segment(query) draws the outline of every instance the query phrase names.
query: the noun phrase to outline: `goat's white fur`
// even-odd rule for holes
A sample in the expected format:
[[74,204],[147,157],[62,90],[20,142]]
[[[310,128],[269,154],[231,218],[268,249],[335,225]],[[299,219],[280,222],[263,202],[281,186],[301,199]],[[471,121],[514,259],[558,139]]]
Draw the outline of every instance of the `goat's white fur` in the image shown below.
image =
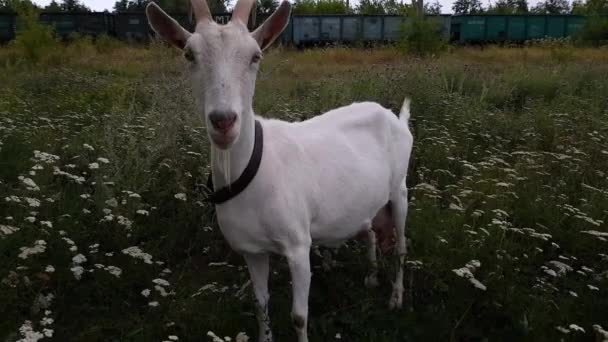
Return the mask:
[[[247,188],[235,198],[215,207],[219,225],[226,240],[232,248],[242,254],[248,266],[258,306],[259,341],[272,341],[268,316],[268,299],[269,253],[277,253],[287,258],[292,278],[293,294],[292,316],[299,342],[307,342],[308,295],[311,277],[309,257],[312,243],[336,246],[362,232],[367,232],[370,243],[369,257],[373,268],[376,262],[376,240],[372,225],[373,219],[391,201],[392,216],[397,232],[398,268],[389,304],[390,308],[401,307],[403,292],[403,265],[406,252],[405,223],[407,212],[407,196],[406,177],[413,141],[409,128],[409,99],[405,100],[399,117],[375,102],[356,103],[336,109],[302,122],[288,122],[257,117],[253,112],[252,101],[258,64],[249,61],[252,55],[266,48],[284,28],[290,12],[284,1],[278,11],[251,36],[240,20],[222,26],[202,20],[194,34],[183,33],[154,3],[148,6],[148,16],[152,27],[176,46],[192,50],[197,61],[192,67],[194,93],[205,116],[212,147],[212,167],[214,187],[220,187],[228,184],[242,173],[251,156],[254,142],[254,119],[261,121],[264,134],[264,149],[259,171]],[[231,132],[233,140],[229,147],[217,148],[215,144],[218,134],[209,123],[208,114],[217,108],[237,112],[238,120]],[[374,269],[365,282],[369,287],[378,284]],[[202,18],[207,14],[202,3],[196,0]],[[252,39],[257,33],[262,39]]]

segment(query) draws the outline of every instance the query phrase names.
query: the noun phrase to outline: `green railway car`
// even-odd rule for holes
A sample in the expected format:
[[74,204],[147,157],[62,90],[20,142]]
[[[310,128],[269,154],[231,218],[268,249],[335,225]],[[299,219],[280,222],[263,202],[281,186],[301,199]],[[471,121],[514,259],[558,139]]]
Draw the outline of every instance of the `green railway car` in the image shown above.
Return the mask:
[[8,13],[0,13],[0,43],[11,41],[15,38],[15,15]]
[[462,43],[516,42],[520,42],[548,37],[555,38],[562,38],[571,36],[581,29],[585,21],[585,16],[567,15],[462,15],[452,17],[451,28],[451,40]]
[[92,13],[87,12],[79,13],[49,12],[44,12],[40,14],[40,21],[44,24],[53,26],[57,34],[62,37],[66,37],[73,33],[77,33],[94,37],[103,34],[110,34],[114,24],[114,17],[109,13]]

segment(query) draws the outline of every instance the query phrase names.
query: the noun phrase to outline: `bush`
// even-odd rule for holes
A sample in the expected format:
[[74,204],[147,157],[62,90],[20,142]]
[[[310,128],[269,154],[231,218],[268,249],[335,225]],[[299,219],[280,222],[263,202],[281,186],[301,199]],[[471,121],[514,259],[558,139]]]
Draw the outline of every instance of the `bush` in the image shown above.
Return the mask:
[[445,50],[447,43],[441,32],[441,23],[434,18],[429,18],[422,16],[414,15],[408,17],[402,25],[402,35],[399,44],[402,50],[419,55],[430,55],[437,54]]
[[33,6],[21,6],[15,9],[18,15],[18,28],[14,42],[12,43],[21,58],[29,62],[35,63],[40,61],[44,58],[53,57],[54,53],[59,45],[59,42],[54,33],[52,28],[41,24],[38,20],[38,13]]
[[596,16],[590,16],[580,31],[576,34],[576,40],[579,44],[584,45],[589,45],[597,47],[603,45],[608,44],[608,18]]
[[347,14],[349,10],[345,3],[339,0],[297,0],[294,5],[293,14]]

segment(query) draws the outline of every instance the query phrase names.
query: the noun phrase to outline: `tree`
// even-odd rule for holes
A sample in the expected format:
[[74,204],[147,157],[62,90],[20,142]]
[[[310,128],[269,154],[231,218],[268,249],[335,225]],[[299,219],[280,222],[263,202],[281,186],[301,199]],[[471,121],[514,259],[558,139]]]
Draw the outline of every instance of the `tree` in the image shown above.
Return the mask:
[[296,0],[293,6],[292,14],[345,14],[349,12],[349,9],[344,1],[340,0]]
[[528,12],[528,5],[526,0],[498,0],[492,5],[490,5],[486,13],[493,14],[505,14],[503,15],[512,14],[524,14]]
[[61,10],[61,11],[70,12],[91,12],[91,10],[87,7],[85,5],[81,4],[79,0],[63,0],[61,4],[59,5]]
[[120,0],[116,2],[114,6],[114,11],[117,12],[124,12],[128,10],[129,5],[129,1],[127,0]]
[[441,3],[440,4],[438,0],[435,0],[435,2],[431,4],[428,3],[424,4],[424,13],[428,15],[440,15],[441,13],[442,6]]
[[570,12],[570,5],[568,0],[546,0],[543,2],[539,2],[532,10],[533,13],[542,14],[566,14]]
[[591,15],[608,15],[608,0],[588,0],[585,5],[586,9],[586,14]]
[[57,12],[62,10],[60,5],[54,0],[50,2],[50,4],[45,7],[44,10],[47,11]]
[[379,14],[385,14],[384,1],[382,0],[362,0],[359,3],[358,7],[357,5],[357,13],[362,14],[368,15]]
[[483,9],[480,0],[456,0],[453,5],[452,8],[455,14],[474,14],[481,13]]
[[402,1],[394,0],[385,0],[384,3],[384,9],[386,14],[395,15],[406,15],[408,10],[412,7]]
[[278,6],[279,5],[278,0],[257,0],[256,3],[256,16],[265,17],[269,16],[275,11]]

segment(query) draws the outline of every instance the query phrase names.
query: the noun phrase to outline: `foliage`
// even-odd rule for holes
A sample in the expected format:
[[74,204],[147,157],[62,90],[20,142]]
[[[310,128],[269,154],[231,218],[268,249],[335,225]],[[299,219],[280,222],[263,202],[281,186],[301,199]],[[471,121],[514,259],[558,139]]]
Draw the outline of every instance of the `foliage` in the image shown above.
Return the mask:
[[265,17],[269,16],[275,11],[279,4],[278,0],[256,0],[256,15],[259,17]]
[[59,43],[54,34],[52,27],[42,24],[39,20],[39,10],[26,1],[20,2],[15,1],[12,5],[13,10],[17,13],[17,27],[16,38],[11,44],[15,47],[17,54],[14,61],[20,60],[24,60],[31,63],[36,63],[45,58],[50,58],[57,57],[57,48]]
[[447,42],[441,31],[442,27],[441,21],[436,18],[416,15],[411,15],[406,17],[404,22],[401,26],[401,37],[399,43],[401,49],[417,55],[435,55],[445,50],[447,46]]
[[355,11],[359,14],[367,15],[386,14],[384,6],[384,0],[361,0]]
[[432,3],[428,2],[424,4],[424,14],[431,15],[440,15],[441,13],[442,5],[438,0],[434,0],[436,1]]
[[455,14],[472,14],[481,13],[483,10],[480,0],[456,0],[453,4],[452,9]]
[[596,47],[608,44],[608,17],[595,15],[590,15],[592,16],[588,16],[586,21],[582,28],[576,33],[575,38],[578,43],[585,45],[591,45]]
[[62,0],[60,4],[59,4],[61,11],[68,12],[91,12],[91,10],[86,6],[79,1],[81,0]]
[[532,13],[541,14],[567,14],[571,12],[570,4],[568,0],[546,0],[540,2],[535,6],[531,10]]
[[528,5],[527,0],[498,0],[488,7],[485,13],[490,14],[501,14],[505,15],[512,14],[523,14],[528,13]]
[[349,13],[349,10],[345,3],[341,0],[296,0],[293,5],[292,13],[295,14],[345,14]]

